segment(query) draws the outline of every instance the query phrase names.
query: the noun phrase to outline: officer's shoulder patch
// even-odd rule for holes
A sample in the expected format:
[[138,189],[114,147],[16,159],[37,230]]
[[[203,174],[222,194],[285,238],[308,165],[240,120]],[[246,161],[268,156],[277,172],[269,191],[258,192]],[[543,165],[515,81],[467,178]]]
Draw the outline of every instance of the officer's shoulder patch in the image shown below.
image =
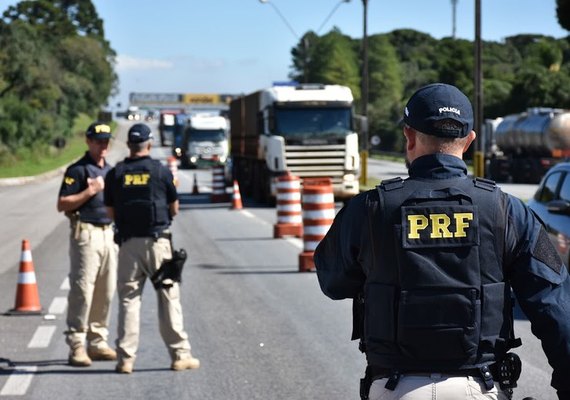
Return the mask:
[[69,176],[65,176],[64,179],[64,183],[67,185],[72,185],[75,181],[75,179],[74,178]]
[[560,275],[562,268],[566,268],[565,267],[557,252],[549,238],[547,233],[544,228],[541,228],[538,238],[532,252],[534,258],[540,261],[553,270]]

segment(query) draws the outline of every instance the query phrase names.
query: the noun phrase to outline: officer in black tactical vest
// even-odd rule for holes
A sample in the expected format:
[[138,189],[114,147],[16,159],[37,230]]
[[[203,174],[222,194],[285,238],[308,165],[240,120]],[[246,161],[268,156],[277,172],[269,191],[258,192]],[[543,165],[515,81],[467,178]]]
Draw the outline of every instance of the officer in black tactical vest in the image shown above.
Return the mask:
[[[105,204],[117,227],[116,239],[120,246],[118,274],[119,318],[117,345],[118,360],[116,371],[120,373],[132,373],[139,341],[141,294],[147,278],[152,278],[162,266],[173,257],[170,227],[172,218],[178,213],[179,205],[177,193],[172,174],[168,168],[150,157],[150,152],[153,136],[149,126],[140,123],[132,126],[128,133],[128,145],[131,155],[109,172],[105,181]],[[171,368],[175,371],[199,368],[199,360],[192,356],[188,336],[184,329],[179,285],[176,280],[169,279],[168,284],[156,284],[159,304],[158,313],[161,335],[168,349],[172,360]]]
[[105,160],[112,134],[109,126],[101,122],[94,122],[86,129],[86,141],[88,150],[83,157],[67,168],[60,189],[57,205],[58,211],[63,212],[70,220],[70,263],[68,303],[66,341],[70,348],[68,361],[71,366],[85,367],[90,366],[93,361],[112,360],[116,359],[116,352],[107,344],[108,335],[109,313],[116,286],[117,262],[117,247],[113,240],[112,220],[108,217],[103,200],[104,179],[111,167]]
[[509,398],[520,372],[520,360],[510,349],[520,345],[513,332],[511,287],[542,345],[553,369],[552,384],[561,399],[570,399],[570,317],[570,281],[568,273],[539,221],[521,201],[502,192],[491,180],[469,178],[462,156],[475,138],[472,107],[467,97],[454,86],[437,83],[419,89],[406,104],[403,118],[409,178],[384,180],[377,188],[356,196],[338,213],[332,226],[315,251],[314,258],[319,282],[323,292],[332,299],[354,298],[356,316],[361,315],[352,338],[359,337],[369,363],[361,383],[361,398],[374,399],[504,399]]

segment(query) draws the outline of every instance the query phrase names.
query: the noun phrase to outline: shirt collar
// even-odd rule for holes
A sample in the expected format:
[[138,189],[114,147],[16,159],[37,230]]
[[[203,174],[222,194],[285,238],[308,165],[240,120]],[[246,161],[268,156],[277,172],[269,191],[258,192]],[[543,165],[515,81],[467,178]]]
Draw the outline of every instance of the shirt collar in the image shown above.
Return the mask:
[[414,160],[409,169],[409,174],[411,178],[447,179],[458,177],[462,177],[467,175],[467,167],[464,161],[458,157],[447,154],[438,153],[436,154],[424,155]]

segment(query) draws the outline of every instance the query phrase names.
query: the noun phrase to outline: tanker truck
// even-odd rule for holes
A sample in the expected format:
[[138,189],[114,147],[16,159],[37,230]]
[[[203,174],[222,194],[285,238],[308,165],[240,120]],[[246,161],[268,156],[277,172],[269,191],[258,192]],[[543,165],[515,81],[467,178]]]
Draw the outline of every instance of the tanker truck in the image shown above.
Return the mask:
[[529,183],[538,183],[547,170],[552,166],[570,155],[570,111],[566,110],[550,108],[530,108],[526,112],[506,116],[486,123],[488,133],[486,139],[489,144],[486,157],[487,161],[487,176],[498,182]]
[[353,128],[353,97],[350,89],[344,86],[332,85],[302,84],[304,85],[278,85],[236,98],[230,104],[230,129],[232,167],[233,177],[238,181],[243,195],[252,197],[260,202],[271,203],[275,200],[277,178],[288,172],[300,178],[330,178],[332,182],[335,198],[345,201],[359,192],[358,178],[360,162],[359,158],[358,135]]

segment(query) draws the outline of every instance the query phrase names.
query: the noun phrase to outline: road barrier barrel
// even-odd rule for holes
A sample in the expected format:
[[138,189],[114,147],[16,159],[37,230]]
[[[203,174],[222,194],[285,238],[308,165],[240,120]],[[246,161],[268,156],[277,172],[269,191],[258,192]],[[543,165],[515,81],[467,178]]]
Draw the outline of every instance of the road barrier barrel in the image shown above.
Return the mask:
[[304,247],[303,251],[299,256],[299,272],[311,271],[315,270],[313,258],[314,251],[319,243],[324,237],[332,224],[335,216],[335,207],[332,183],[329,178],[308,178],[303,181],[302,198],[303,222],[303,235]]
[[212,167],[212,176],[213,180],[212,185],[211,202],[213,203],[226,202],[226,191],[224,171],[224,165],[216,165]]
[[277,192],[276,197],[277,222],[274,226],[274,238],[281,238],[285,236],[289,236],[302,237],[303,231],[303,226],[301,200],[301,182],[300,178],[289,173],[279,177],[276,186]]

